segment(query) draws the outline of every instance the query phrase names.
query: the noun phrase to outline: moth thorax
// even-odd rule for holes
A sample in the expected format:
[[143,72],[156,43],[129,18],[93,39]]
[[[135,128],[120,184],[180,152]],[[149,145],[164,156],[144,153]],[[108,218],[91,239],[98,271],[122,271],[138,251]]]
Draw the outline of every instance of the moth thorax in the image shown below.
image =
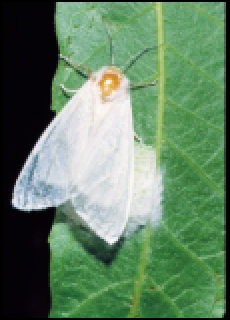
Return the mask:
[[119,88],[120,88],[120,85],[123,75],[120,70],[119,68],[112,67],[107,69],[106,69],[102,76],[102,77],[99,83],[100,87],[100,95],[102,100],[106,100],[107,96],[108,97],[115,91]]

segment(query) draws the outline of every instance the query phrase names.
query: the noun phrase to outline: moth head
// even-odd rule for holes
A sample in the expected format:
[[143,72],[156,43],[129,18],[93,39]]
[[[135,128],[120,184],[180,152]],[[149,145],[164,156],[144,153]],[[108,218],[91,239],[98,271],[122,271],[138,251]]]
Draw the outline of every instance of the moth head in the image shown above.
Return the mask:
[[95,81],[100,91],[100,97],[103,102],[105,102],[109,100],[113,100],[117,93],[123,89],[128,89],[128,83],[127,79],[121,71],[120,69],[113,66],[108,66],[110,67],[105,67],[100,70],[96,73],[92,75],[92,78],[93,82]]

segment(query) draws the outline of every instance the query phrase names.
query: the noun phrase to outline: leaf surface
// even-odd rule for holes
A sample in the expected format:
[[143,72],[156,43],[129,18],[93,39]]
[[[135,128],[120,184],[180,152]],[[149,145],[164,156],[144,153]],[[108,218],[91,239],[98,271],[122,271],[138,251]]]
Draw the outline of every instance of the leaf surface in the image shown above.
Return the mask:
[[[166,52],[164,132],[164,142],[161,163],[164,173],[164,212],[162,224],[155,229],[151,241],[148,260],[138,313],[138,317],[150,318],[185,318],[222,317],[224,310],[224,3],[220,2],[187,3],[173,2],[164,4],[164,20]],[[99,243],[99,254],[85,248],[81,242],[77,241],[66,224],[57,219],[50,237],[52,252],[52,317],[113,318],[127,317],[130,311],[140,260],[140,253],[143,241],[143,230],[124,242],[113,255],[113,259],[103,259],[107,250]],[[156,13],[154,4],[143,2],[99,2],[95,3],[79,2],[58,2],[57,7],[57,33],[61,54],[71,57],[72,62],[96,70],[110,63],[108,37],[104,24],[108,25],[114,40],[117,67],[121,66],[143,48],[156,46]],[[152,145],[155,140],[157,91],[154,87],[132,91],[132,105],[135,131],[141,136],[146,144]],[[79,88],[85,81],[62,61],[53,82],[53,109],[59,111],[68,100],[58,86],[63,82],[67,88]],[[157,58],[156,52],[152,51],[142,56],[126,74],[133,84],[157,80],[156,68]],[[79,237],[87,237],[83,231],[79,231]]]

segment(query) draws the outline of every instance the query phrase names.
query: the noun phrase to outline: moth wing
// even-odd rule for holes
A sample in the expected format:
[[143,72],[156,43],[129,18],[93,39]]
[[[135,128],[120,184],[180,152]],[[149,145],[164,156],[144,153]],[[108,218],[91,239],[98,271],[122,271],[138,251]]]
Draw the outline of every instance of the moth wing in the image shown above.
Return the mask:
[[[122,233],[127,222],[130,206],[132,192],[133,176],[133,139],[132,118],[131,103],[128,93],[123,101],[118,103],[107,102],[108,113],[101,122],[85,153],[82,157],[81,162],[77,170],[78,173],[75,179],[77,183],[72,192],[71,204],[80,216],[96,234],[110,244],[115,243]],[[73,176],[75,175],[76,169],[72,166]]]
[[16,182],[14,189],[12,203],[14,207],[26,211],[42,209],[54,206],[58,206],[67,200],[69,195],[69,189],[71,186],[71,173],[69,167],[69,162],[71,157],[75,157],[76,163],[88,141],[88,137],[90,128],[90,123],[92,123],[92,115],[90,95],[88,95],[90,83],[88,81],[81,87],[67,104],[53,120],[41,136],[28,158]]

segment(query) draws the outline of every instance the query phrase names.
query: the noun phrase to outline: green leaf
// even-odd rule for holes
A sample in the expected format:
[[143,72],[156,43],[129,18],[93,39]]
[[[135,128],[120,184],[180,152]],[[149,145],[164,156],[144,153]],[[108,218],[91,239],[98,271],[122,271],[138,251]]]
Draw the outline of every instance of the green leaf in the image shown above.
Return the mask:
[[[145,318],[166,317],[170,318],[174,317],[185,318],[222,317],[224,312],[224,2],[187,3],[173,2],[164,4],[164,19],[166,74],[164,125],[164,142],[161,163],[164,173],[164,212],[161,225],[154,230],[148,252],[148,264],[145,270],[144,284],[141,290],[140,305],[137,316]],[[51,317],[114,318],[128,317],[132,307],[136,278],[139,271],[140,255],[143,247],[144,229],[110,252],[104,243],[88,243],[87,231],[79,229],[78,240],[70,227],[58,216],[50,237],[52,252],[52,310]],[[109,45],[105,24],[109,26],[114,40],[117,66],[122,66],[132,56],[143,49],[157,44],[156,13],[154,4],[146,2],[98,2],[94,3],[80,2],[58,2],[57,7],[57,33],[61,54],[71,57],[72,62],[97,70],[101,67],[110,63]],[[146,144],[152,145],[156,137],[156,116],[157,90],[153,87],[132,92],[132,105],[135,130],[143,139]],[[68,101],[58,85],[64,83],[67,88],[79,88],[85,81],[61,61],[53,82],[53,109],[59,111]],[[149,82],[158,78],[156,72],[157,52],[151,51],[139,59],[126,74],[133,83]]]

